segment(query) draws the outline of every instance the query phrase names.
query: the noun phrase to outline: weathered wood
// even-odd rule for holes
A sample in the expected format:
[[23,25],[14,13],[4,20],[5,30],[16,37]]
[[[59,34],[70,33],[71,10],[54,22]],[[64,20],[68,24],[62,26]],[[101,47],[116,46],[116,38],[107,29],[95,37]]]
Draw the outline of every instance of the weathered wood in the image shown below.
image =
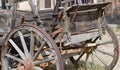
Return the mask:
[[73,56],[78,55],[80,54],[81,50],[79,49],[72,49],[70,50],[66,50],[61,52],[62,58],[65,59],[66,59]]
[[68,8],[67,12],[75,12],[76,8],[80,7],[79,8],[78,11],[88,10],[93,9],[97,9],[105,7],[109,4],[111,4],[111,2],[103,2],[101,3],[89,4],[76,5],[74,5],[69,8]]
[[10,16],[11,18],[9,11],[5,10],[1,10],[0,13],[0,36],[2,36],[6,34],[10,31],[10,24],[11,26],[10,21]]
[[[2,46],[5,38],[4,37],[0,37],[0,46]],[[1,50],[0,49],[0,51],[1,51]]]
[[75,0],[65,0],[61,2],[63,3],[61,4],[67,3]]
[[95,38],[99,36],[99,33],[97,32],[90,32],[92,33],[80,34],[71,36],[71,43],[74,44],[85,41],[90,39]]

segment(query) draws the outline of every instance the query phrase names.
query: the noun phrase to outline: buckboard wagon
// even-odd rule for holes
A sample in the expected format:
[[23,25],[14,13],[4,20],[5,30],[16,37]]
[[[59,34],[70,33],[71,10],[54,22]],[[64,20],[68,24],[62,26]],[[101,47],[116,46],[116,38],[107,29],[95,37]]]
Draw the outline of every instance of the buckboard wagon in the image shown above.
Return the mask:
[[[50,10],[40,10],[39,7],[39,0],[37,0],[37,5],[34,4],[33,0],[28,0],[29,3],[32,10],[32,12],[22,11],[17,11],[17,3],[21,1],[13,0],[11,10],[7,10],[8,14],[10,14],[10,16],[7,15],[7,22],[5,22],[9,24],[4,24],[2,29],[2,26],[1,29],[1,35],[0,39],[2,47],[1,52],[1,60],[2,70],[48,70],[52,69],[59,70],[65,70],[64,67],[64,63],[65,59],[70,59],[70,60],[73,64],[75,66],[76,70],[80,67],[81,68],[85,67],[85,70],[94,70],[98,69],[103,70],[112,70],[116,64],[118,60],[119,54],[119,46],[117,38],[115,34],[111,28],[104,21],[104,19],[106,12],[107,7],[112,3],[110,2],[105,2],[85,4],[74,4],[70,5],[70,1],[71,2],[75,0],[66,0],[60,1],[62,0],[57,0],[54,9]],[[19,16],[24,14],[25,16],[21,18]],[[2,18],[6,20],[6,17]],[[5,12],[4,10],[2,13]],[[9,13],[11,12],[12,14]]]

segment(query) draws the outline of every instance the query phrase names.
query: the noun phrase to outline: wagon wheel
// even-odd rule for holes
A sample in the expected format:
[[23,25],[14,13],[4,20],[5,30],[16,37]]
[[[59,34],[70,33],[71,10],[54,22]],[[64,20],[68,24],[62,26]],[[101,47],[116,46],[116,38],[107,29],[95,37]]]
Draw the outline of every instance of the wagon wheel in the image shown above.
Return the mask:
[[56,45],[52,39],[45,31],[38,27],[34,25],[27,24],[25,25],[21,25],[13,29],[7,36],[4,42],[2,50],[2,58],[1,56],[2,60],[1,59],[2,63],[2,70],[54,70],[52,69],[57,70],[63,70],[63,65],[62,58],[58,49]]
[[[81,50],[81,52],[79,56],[74,57],[70,57],[70,59],[73,63],[75,65],[79,67],[81,68],[79,69],[86,70],[112,70],[116,64],[118,60],[119,54],[119,46],[117,38],[114,33],[112,29],[111,31],[111,29],[106,23],[105,28],[105,32],[104,32],[105,34],[99,38],[99,37],[93,40],[90,41],[95,44],[92,44],[92,45],[88,47],[88,46],[83,47]],[[81,62],[78,62],[79,61]]]

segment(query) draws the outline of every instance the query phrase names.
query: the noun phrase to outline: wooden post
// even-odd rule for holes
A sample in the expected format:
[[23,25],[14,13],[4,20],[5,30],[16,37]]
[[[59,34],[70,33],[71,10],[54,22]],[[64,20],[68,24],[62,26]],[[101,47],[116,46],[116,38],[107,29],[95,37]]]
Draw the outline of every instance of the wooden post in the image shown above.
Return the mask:
[[94,0],[90,0],[90,3],[94,3]]
[[98,1],[99,0],[94,0],[94,3],[97,3]]

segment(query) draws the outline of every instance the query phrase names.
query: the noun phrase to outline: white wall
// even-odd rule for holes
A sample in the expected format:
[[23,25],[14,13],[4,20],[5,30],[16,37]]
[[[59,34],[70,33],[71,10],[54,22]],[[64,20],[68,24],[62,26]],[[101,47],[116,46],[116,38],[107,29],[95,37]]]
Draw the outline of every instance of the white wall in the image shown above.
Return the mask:
[[97,3],[98,1],[99,0],[94,0],[94,3]]
[[[18,10],[23,10],[26,11],[24,10],[30,11],[31,9],[29,5],[28,1],[23,1],[25,2],[20,2],[18,5]],[[40,9],[42,10],[49,9],[53,9],[54,7],[54,1],[56,2],[56,0],[55,0],[51,0],[51,8],[45,8],[45,0],[40,0]],[[36,1],[38,0],[34,0],[34,1],[36,5]]]
[[0,1],[0,8],[2,6],[1,1],[1,0]]

